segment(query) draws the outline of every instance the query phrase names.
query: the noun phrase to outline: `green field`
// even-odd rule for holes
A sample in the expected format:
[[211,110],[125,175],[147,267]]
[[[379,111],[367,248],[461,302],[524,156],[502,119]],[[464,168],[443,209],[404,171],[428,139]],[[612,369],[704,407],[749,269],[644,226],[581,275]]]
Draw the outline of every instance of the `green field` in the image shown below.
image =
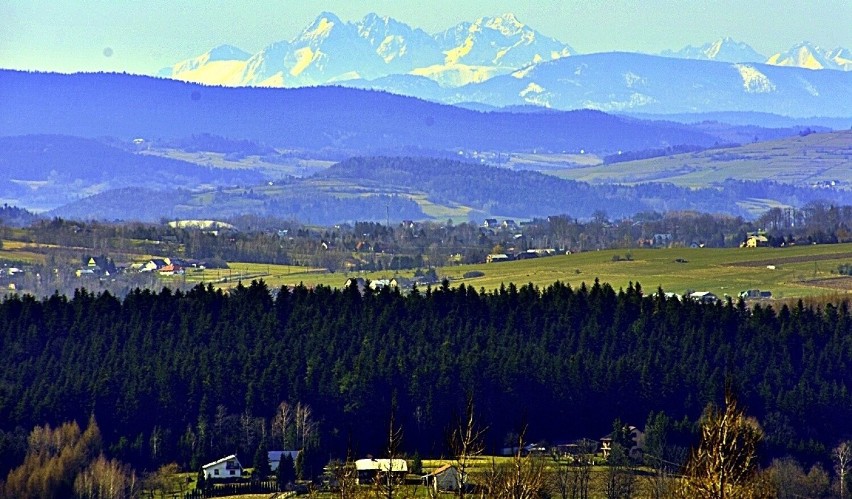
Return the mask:
[[569,168],[541,170],[559,177],[592,183],[617,183],[636,184],[646,182],[667,182],[686,187],[704,187],[729,179],[761,181],[767,179],[794,185],[807,185],[817,182],[840,181],[843,188],[849,189],[852,184],[852,169],[848,168],[852,160],[852,131],[810,134],[803,137],[797,136],[774,141],[762,142],[732,148],[712,149],[703,151],[614,164],[590,164],[586,166],[573,165]]
[[293,157],[284,162],[278,163],[271,163],[256,155],[247,156],[239,160],[229,160],[226,154],[211,152],[187,152],[177,149],[165,148],[142,150],[141,154],[166,157],[197,164],[203,166],[209,166],[217,168],[258,170],[271,177],[300,176],[307,176],[323,170],[333,164],[333,161],[305,159]]
[[[852,293],[852,277],[837,275],[838,265],[852,263],[852,244],[796,246],[785,248],[713,248],[627,249],[596,251],[510,262],[439,267],[438,275],[449,279],[452,286],[464,285],[493,290],[510,283],[521,285],[529,283],[543,287],[558,281],[577,287],[584,283],[591,285],[596,278],[617,288],[626,288],[629,283],[640,283],[647,293],[662,287],[665,291],[682,294],[688,290],[712,292],[721,297],[728,295],[735,297],[742,291],[752,289],[771,291],[774,299],[783,299]],[[263,279],[270,288],[303,284],[310,287],[321,285],[341,288],[349,277],[363,277],[371,280],[413,276],[414,271],[346,272],[331,273],[323,269],[298,266],[231,262],[228,269],[187,270],[186,275],[162,277],[164,283],[188,284],[207,283],[225,289]],[[44,256],[32,243],[20,243],[6,240],[0,254],[0,263],[44,263]],[[474,271],[483,272],[482,277],[464,278],[465,274]]]
[[[449,278],[453,287],[462,284],[492,290],[509,283],[521,284],[532,283],[541,287],[560,281],[576,287],[584,283],[591,285],[596,278],[618,289],[638,281],[647,293],[661,287],[665,290],[681,294],[688,290],[713,292],[719,296],[737,296],[739,292],[749,289],[771,290],[775,299],[793,298],[852,292],[852,279],[836,275],[838,264],[852,262],[852,244],[802,246],[783,248],[702,248],[642,249],[597,251],[512,262],[454,266],[437,269],[440,276]],[[324,285],[341,288],[348,277],[364,277],[370,279],[390,278],[397,274],[392,272],[352,273],[331,273],[299,267],[253,264],[232,264],[230,283],[222,283],[223,287],[233,285],[237,277],[246,282],[259,277],[272,287],[302,283],[308,286]],[[226,271],[207,270],[203,274],[204,279],[213,280],[214,273],[221,279]],[[483,277],[463,278],[464,274],[473,271],[484,272]],[[412,270],[398,273],[404,277],[413,276]]]

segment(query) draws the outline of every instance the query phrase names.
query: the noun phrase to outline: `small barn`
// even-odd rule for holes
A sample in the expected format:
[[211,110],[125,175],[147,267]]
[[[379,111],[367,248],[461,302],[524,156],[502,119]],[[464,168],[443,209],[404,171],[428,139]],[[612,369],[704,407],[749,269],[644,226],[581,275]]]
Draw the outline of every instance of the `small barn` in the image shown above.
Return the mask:
[[229,455],[218,460],[204,465],[201,467],[205,477],[215,479],[241,477],[242,475],[243,469],[236,455]]
[[466,481],[464,474],[460,472],[456,466],[449,464],[445,464],[422,477],[424,486],[430,487],[437,492],[458,492],[464,485]]

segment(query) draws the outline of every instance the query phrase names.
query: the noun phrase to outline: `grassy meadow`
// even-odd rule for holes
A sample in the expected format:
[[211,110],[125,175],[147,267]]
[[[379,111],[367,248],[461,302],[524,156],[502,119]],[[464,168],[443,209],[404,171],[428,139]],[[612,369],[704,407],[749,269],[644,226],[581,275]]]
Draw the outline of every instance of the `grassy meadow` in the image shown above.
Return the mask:
[[[736,297],[742,290],[755,289],[771,291],[776,299],[795,298],[852,292],[852,279],[837,275],[837,265],[852,262],[852,244],[798,246],[786,248],[712,248],[628,249],[597,251],[510,262],[453,266],[438,268],[438,275],[449,278],[452,286],[461,284],[491,290],[513,283],[520,285],[528,283],[543,287],[559,281],[578,287],[583,283],[591,285],[596,278],[618,289],[639,282],[647,293],[661,287],[666,291],[682,294],[688,290],[713,292],[721,297],[726,294]],[[225,289],[231,287],[241,280],[246,284],[253,279],[263,279],[269,286],[296,285],[342,287],[348,277],[362,277],[370,279],[388,279],[396,275],[411,277],[413,272],[330,273],[321,269],[281,265],[233,263],[230,269],[187,272],[187,282],[210,282]],[[474,271],[483,272],[482,277],[464,278],[465,274]]]
[[[710,291],[721,297],[728,295],[735,297],[742,291],[752,289],[771,291],[774,299],[791,299],[852,293],[852,277],[837,275],[838,265],[852,263],[852,244],[799,246],[784,248],[708,248],[622,249],[587,252],[501,263],[487,263],[441,267],[437,270],[440,277],[449,279],[452,286],[463,284],[479,289],[493,290],[510,283],[520,285],[531,283],[543,288],[558,280],[578,288],[583,282],[590,286],[596,278],[612,285],[615,289],[627,287],[629,283],[640,283],[646,292],[652,292],[661,286],[665,291],[682,294],[688,291]],[[296,285],[342,287],[349,277],[362,277],[372,280],[413,276],[414,270],[367,272],[329,272],[324,269],[300,266],[229,262],[230,269],[187,270],[186,275],[161,277],[163,283],[187,284],[208,283],[223,289],[261,279],[271,288]],[[5,240],[0,251],[0,266],[25,263],[42,264],[46,258],[37,245]],[[473,271],[483,273],[478,277],[463,277]],[[140,254],[134,261],[149,257]]]

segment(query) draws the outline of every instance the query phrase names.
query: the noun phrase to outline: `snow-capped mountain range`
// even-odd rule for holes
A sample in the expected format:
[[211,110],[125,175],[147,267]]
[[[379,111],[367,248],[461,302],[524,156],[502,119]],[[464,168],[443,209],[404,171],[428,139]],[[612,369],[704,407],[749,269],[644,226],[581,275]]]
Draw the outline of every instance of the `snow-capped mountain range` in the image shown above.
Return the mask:
[[745,43],[727,37],[701,46],[690,46],[656,55],[620,52],[579,55],[571,46],[535,31],[510,14],[464,22],[434,35],[393,19],[370,14],[355,22],[345,22],[331,13],[322,13],[292,40],[274,42],[253,55],[227,44],[163,70],[157,76],[198,83],[226,86],[299,87],[330,84],[385,91],[449,104],[496,106],[538,106],[559,109],[589,108],[612,112],[683,113],[730,111],[778,112],[792,116],[852,116],[852,53],[844,48],[825,50],[805,42],[766,58]]
[[[292,39],[274,42],[256,54],[249,54],[236,47],[223,45],[197,57],[179,62],[158,72],[158,76],[214,85],[239,86],[294,87],[337,83],[354,80],[372,80],[393,75],[414,75],[427,77],[444,87],[458,87],[471,83],[480,83],[496,76],[504,75],[531,65],[577,54],[572,47],[558,40],[546,36],[527,26],[510,13],[461,23],[442,32],[430,34],[394,19],[371,13],[357,22],[345,22],[332,13],[324,12]],[[852,52],[845,48],[823,49],[806,42],[768,57],[757,52],[748,44],[725,37],[701,46],[688,46],[676,51],[666,50],[660,54],[666,57],[736,63],[762,63],[781,66],[852,71]]]
[[438,34],[432,35],[391,18],[370,14],[356,22],[344,22],[332,13],[324,12],[292,40],[275,42],[252,56],[233,46],[220,46],[205,54],[161,70],[157,75],[186,81],[231,86],[295,87],[326,84],[355,79],[372,79],[398,74],[409,74],[425,76],[446,86],[458,86],[487,79],[534,63],[556,59],[576,53],[570,46],[543,35],[523,24],[512,14],[481,18],[472,23],[465,22]]
[[711,60],[723,62],[738,63],[746,63],[750,62],[761,63],[766,61],[767,57],[755,51],[752,47],[745,43],[734,40],[730,37],[726,37],[700,46],[687,46],[677,51],[666,50],[660,54],[667,57],[702,60]]
[[815,70],[826,69],[846,71],[852,71],[852,52],[844,48],[824,49],[805,41],[797,44],[786,51],[773,54],[768,57],[761,54],[745,43],[725,37],[699,47],[693,46],[688,46],[676,51],[666,50],[660,54],[667,57],[701,60],[710,60],[734,63],[763,63],[771,65],[805,68]]

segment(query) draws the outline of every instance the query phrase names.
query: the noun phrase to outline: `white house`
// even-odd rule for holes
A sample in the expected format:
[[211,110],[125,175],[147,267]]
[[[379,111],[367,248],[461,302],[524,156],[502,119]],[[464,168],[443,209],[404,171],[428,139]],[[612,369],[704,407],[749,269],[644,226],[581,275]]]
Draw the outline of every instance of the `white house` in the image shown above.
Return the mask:
[[241,477],[243,469],[236,455],[230,455],[216,461],[203,465],[202,470],[206,478],[222,478]]
[[286,459],[288,455],[294,464],[300,451],[298,450],[280,450],[278,451],[268,451],[268,458],[270,465],[271,472],[277,471],[282,460]]

